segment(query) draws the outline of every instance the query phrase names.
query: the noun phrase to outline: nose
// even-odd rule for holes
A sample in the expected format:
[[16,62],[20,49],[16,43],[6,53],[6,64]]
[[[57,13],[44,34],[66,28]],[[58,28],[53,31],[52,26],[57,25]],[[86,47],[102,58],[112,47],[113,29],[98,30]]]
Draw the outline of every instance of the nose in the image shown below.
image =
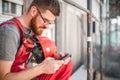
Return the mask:
[[47,28],[49,27],[49,24],[44,24],[44,27]]

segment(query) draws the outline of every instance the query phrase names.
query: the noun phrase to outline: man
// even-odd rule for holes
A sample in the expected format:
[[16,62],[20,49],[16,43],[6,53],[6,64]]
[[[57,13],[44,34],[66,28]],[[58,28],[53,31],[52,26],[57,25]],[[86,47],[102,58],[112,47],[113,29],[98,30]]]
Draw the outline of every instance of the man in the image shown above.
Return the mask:
[[[0,26],[0,80],[30,80],[41,74],[54,74],[63,64],[67,64],[69,62],[70,58],[67,58],[65,61],[61,60],[56,60],[53,58],[49,57],[44,60],[44,61],[37,65],[31,68],[23,70],[24,71],[15,72],[11,72],[11,67],[15,59],[15,56],[21,44],[20,35],[20,33],[17,27],[14,26],[16,25],[7,24],[3,24],[5,25]],[[46,29],[49,25],[50,24],[55,20],[56,16],[58,16],[60,12],[60,6],[58,0],[27,0],[28,3],[31,2],[30,5],[26,10],[23,15],[17,18],[16,18],[20,23],[23,27],[24,29],[24,33],[28,34],[32,31],[35,35],[41,35],[44,29]],[[57,55],[62,57],[63,53],[62,55],[59,54]]]

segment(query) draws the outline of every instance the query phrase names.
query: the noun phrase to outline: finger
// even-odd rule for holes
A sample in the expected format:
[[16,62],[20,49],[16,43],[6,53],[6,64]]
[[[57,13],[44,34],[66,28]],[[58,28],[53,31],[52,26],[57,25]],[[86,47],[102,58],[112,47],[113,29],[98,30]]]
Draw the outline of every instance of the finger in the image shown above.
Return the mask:
[[57,70],[63,65],[59,64],[61,65],[56,65],[55,69]]
[[65,53],[61,52],[58,52],[58,53],[61,57],[65,56]]
[[56,60],[52,57],[48,57],[45,59],[52,60]]
[[58,60],[62,57],[59,53],[55,53],[54,56],[55,59]]
[[64,61],[64,64],[66,64],[72,59],[70,57]]
[[58,71],[60,67],[57,67],[54,69],[56,73],[57,69]]
[[60,65],[64,64],[64,61],[62,60],[56,60],[57,64]]

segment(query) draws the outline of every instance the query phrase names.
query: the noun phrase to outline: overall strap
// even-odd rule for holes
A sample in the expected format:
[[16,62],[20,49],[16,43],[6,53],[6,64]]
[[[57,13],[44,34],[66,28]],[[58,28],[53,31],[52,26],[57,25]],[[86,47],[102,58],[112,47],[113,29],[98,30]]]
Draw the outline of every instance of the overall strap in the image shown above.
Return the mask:
[[19,31],[20,35],[20,40],[22,40],[23,36],[24,30],[21,23],[20,22],[17,18],[13,18],[12,20],[14,24],[15,24]]
[[0,26],[7,24],[16,25],[12,22],[7,22],[9,21],[5,22],[4,22],[0,24]]
[[20,22],[17,18],[13,18],[12,21],[14,21],[18,27],[22,32],[23,34],[24,30],[21,23]]

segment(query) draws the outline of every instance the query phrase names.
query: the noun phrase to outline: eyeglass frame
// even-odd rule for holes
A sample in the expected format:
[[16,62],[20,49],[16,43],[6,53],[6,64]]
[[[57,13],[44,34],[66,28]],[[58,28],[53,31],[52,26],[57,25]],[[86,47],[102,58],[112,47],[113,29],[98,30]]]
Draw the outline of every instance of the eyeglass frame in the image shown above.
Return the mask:
[[38,9],[37,5],[36,7],[38,12],[44,23],[45,24],[51,24],[52,22],[53,21],[49,21],[49,20],[44,18],[41,13],[42,12]]

